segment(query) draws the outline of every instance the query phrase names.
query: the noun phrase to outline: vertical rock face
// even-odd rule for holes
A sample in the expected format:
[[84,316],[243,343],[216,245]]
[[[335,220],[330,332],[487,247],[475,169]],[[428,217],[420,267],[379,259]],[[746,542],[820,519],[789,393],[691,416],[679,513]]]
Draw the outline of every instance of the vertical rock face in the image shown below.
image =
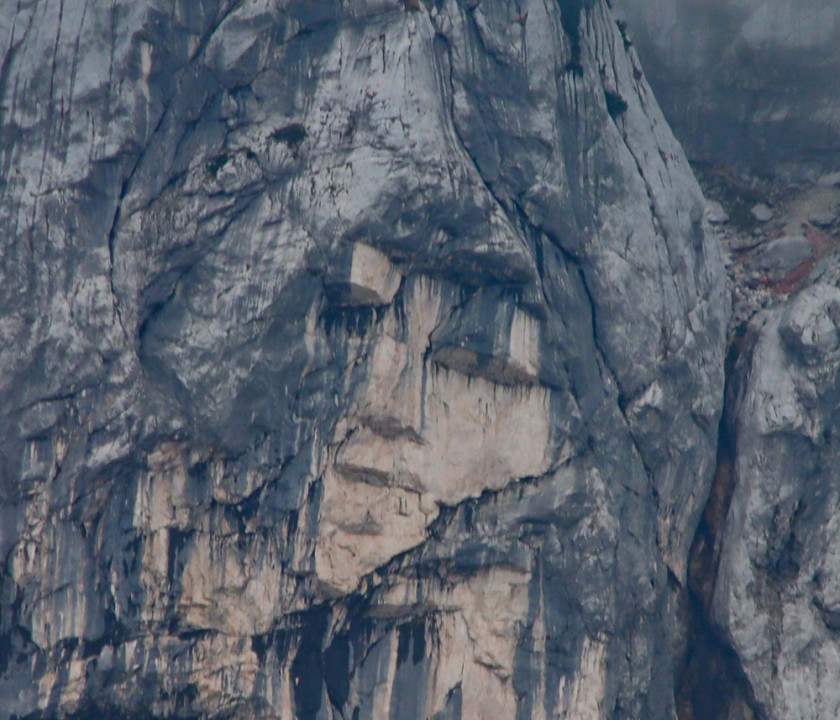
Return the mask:
[[[670,585],[684,584],[689,544],[709,489],[720,408],[725,320],[724,275],[716,241],[704,229],[700,190],[605,2],[439,2],[156,1],[102,4],[42,3],[0,9],[2,145],[0,291],[0,716],[376,718],[664,718],[674,715]],[[829,573],[822,606],[832,613]]]
[[713,487],[690,552],[688,592],[685,597],[684,661],[677,674],[677,702],[679,719],[739,720],[836,717],[840,707],[833,679],[837,674],[837,615],[833,575],[836,571],[837,446],[840,294],[840,177],[830,175],[795,190],[754,182],[753,193],[770,192],[771,218],[733,175],[722,174],[704,186],[726,204],[715,209],[733,296],[724,411]]
[[840,356],[840,292],[835,271],[826,274],[777,309],[759,314],[750,325],[736,378],[739,385],[730,413],[735,436],[734,492],[718,546],[719,568],[711,605],[712,616],[737,654],[764,718],[832,718],[840,712],[840,694],[832,680],[838,673],[837,638],[840,603],[838,592],[837,448]]
[[626,19],[657,96],[669,120],[692,159],[745,166],[755,171],[768,171],[796,177],[836,169],[840,161],[840,19],[840,6],[831,0],[615,0],[616,12]]

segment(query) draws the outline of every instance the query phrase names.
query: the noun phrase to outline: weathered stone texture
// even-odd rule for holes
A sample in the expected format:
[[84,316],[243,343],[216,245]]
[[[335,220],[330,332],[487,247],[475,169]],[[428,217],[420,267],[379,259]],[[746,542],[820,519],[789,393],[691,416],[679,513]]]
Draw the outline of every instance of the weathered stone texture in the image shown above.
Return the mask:
[[721,533],[717,574],[711,613],[737,654],[763,714],[767,719],[833,717],[840,711],[840,694],[834,681],[840,666],[837,653],[838,567],[838,425],[840,354],[840,291],[828,275],[776,308],[758,314],[751,323],[736,378],[739,386],[729,413],[736,445],[735,484],[729,512]]
[[605,2],[202,0],[7,4],[0,9],[2,143],[0,297],[0,718],[81,716],[289,718],[665,718],[673,715],[673,620],[668,579],[684,585],[689,545],[709,488],[721,403],[726,303],[720,249],[703,222],[704,202],[691,172]]

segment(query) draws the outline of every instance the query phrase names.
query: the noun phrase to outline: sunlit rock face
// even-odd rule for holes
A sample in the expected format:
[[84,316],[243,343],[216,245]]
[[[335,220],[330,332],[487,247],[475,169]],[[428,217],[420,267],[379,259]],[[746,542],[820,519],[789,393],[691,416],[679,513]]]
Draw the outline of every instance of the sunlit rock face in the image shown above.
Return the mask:
[[840,160],[840,5],[832,0],[614,0],[615,12],[627,22],[628,40],[636,45],[651,83],[667,117],[692,160],[734,165],[798,180],[838,169]]
[[724,279],[717,243],[703,225],[703,198],[605,2],[305,2],[246,2],[44,3],[0,10],[3,133],[0,388],[0,716],[316,718],[664,718],[673,715],[671,587],[685,583],[687,551],[709,488],[722,394]]

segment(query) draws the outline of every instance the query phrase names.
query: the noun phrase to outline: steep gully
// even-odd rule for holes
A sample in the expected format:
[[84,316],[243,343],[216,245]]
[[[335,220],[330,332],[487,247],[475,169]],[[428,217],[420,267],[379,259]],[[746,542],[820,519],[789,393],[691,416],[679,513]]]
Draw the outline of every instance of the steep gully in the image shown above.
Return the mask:
[[749,357],[750,349],[744,324],[730,330],[725,367],[724,405],[719,427],[717,461],[710,494],[692,544],[689,558],[687,587],[682,588],[673,576],[669,577],[675,592],[679,595],[680,619],[683,629],[682,659],[677,664],[675,683],[675,700],[678,720],[760,720],[763,716],[755,700],[752,688],[736,654],[711,618],[711,607],[719,560],[721,537],[735,486],[734,465],[737,447],[737,434],[732,409],[738,393],[743,361]]
[[[716,471],[711,491],[691,548],[687,587],[673,586],[681,599],[682,657],[675,678],[677,709],[682,720],[712,719],[757,720],[776,710],[764,705],[768,699],[757,700],[740,660],[721,628],[720,608],[712,611],[713,596],[721,592],[723,537],[729,524],[730,505],[740,480],[735,474],[736,458],[742,458],[749,449],[739,446],[738,428],[746,422],[744,399],[760,374],[758,350],[762,322],[754,315],[764,308],[775,312],[809,292],[809,286],[819,285],[821,272],[834,266],[838,239],[836,216],[839,196],[834,175],[795,187],[781,185],[769,178],[756,178],[728,167],[698,166],[694,168],[714,211],[710,221],[717,225],[725,252],[733,305],[729,328],[724,405],[719,428]],[[768,263],[769,248],[776,248],[797,239],[809,249],[804,255],[790,253]]]

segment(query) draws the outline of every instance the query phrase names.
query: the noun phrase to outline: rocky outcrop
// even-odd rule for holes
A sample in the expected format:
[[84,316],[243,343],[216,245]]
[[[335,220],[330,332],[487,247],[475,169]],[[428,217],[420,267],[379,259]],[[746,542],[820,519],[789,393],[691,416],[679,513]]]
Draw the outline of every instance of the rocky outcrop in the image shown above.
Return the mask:
[[658,0],[614,0],[616,12],[626,21],[628,40],[636,45],[651,83],[667,117],[692,160],[733,165],[796,179],[840,168],[840,7],[832,0]]
[[674,588],[685,585],[689,547],[709,490],[720,413],[725,319],[724,275],[717,243],[703,222],[703,196],[605,2],[306,2],[149,1],[102,4],[40,3],[2,9],[2,226],[9,229],[0,260],[0,435],[0,716],[316,718],[662,718],[673,715]]
[[837,653],[836,506],[838,375],[840,368],[840,297],[836,251],[817,260],[799,291],[755,315],[746,327],[738,361],[733,368],[728,418],[734,449],[730,496],[712,548],[716,570],[713,585],[708,588],[709,614],[735,655],[753,696],[757,717],[776,718],[834,717],[840,710],[840,698],[832,679],[838,671]]
[[830,174],[816,183],[795,189],[739,173],[718,169],[701,173],[704,190],[711,196],[706,217],[719,228],[733,299],[726,367],[726,390],[714,482],[690,552],[687,590],[677,608],[683,623],[677,681],[677,713],[680,720],[739,720],[835,717],[839,709],[833,682],[837,643],[831,584],[834,561],[836,434],[840,283],[840,178]]

